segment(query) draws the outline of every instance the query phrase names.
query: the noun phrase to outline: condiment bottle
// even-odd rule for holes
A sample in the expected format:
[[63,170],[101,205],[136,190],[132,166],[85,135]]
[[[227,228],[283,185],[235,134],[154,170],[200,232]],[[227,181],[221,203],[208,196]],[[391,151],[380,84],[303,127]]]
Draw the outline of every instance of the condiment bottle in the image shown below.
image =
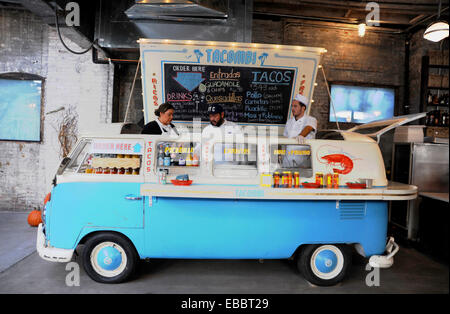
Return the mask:
[[295,188],[299,188],[300,187],[299,176],[299,172],[295,172],[294,175],[294,186]]
[[280,186],[280,176],[279,172],[274,172],[273,177],[274,180],[272,181],[274,182],[273,187],[275,188],[279,188]]
[[179,166],[184,166],[186,165],[186,161],[183,157],[182,154],[179,158],[178,162]]
[[185,161],[185,165],[188,166],[192,166],[192,160],[190,155],[189,153]]
[[289,171],[287,173],[287,188],[292,188],[292,173],[293,172]]
[[333,188],[339,188],[339,174],[337,173],[333,173]]
[[316,175],[316,184],[319,184],[319,187],[323,187],[323,173],[317,172]]
[[328,188],[332,188],[333,176],[333,175],[329,173],[327,174],[326,175],[326,187]]
[[192,166],[198,166],[199,164],[199,159],[197,155],[195,154],[194,153],[192,160]]

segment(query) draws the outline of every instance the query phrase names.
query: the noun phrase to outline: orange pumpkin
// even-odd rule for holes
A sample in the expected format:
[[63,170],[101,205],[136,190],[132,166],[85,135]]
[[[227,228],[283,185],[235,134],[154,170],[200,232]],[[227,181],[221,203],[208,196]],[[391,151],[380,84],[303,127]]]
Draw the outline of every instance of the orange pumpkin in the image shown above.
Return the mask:
[[28,216],[27,222],[28,220],[29,225],[34,227],[40,225],[38,224],[42,222],[41,214],[40,210],[32,210]]

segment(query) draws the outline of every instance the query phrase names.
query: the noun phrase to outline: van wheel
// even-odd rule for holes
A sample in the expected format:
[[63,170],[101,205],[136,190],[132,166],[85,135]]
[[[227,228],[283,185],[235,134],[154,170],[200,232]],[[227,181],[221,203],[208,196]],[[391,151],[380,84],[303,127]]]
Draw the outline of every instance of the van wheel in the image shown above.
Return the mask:
[[99,233],[86,241],[82,255],[83,265],[86,272],[93,280],[103,283],[119,283],[128,280],[133,274],[137,264],[138,256],[131,242],[127,239],[117,234],[111,233]]
[[302,250],[297,261],[297,267],[303,275],[306,280],[313,284],[320,286],[332,286],[343,280],[351,263],[351,255],[346,245],[337,244],[335,245],[325,244],[327,245],[309,245]]

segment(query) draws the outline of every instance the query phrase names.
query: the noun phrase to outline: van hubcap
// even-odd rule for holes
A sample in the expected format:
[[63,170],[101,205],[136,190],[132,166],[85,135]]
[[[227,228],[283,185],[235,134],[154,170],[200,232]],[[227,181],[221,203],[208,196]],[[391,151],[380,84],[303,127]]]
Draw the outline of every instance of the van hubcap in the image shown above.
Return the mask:
[[311,257],[311,262],[310,264],[312,272],[318,277],[322,279],[331,279],[339,275],[343,269],[344,263],[344,258],[342,253],[336,246],[330,245],[324,245],[317,248],[313,253]]
[[119,245],[115,243],[111,242],[102,242],[95,247],[92,251],[90,259],[92,265],[95,271],[99,274],[106,277],[113,277],[118,275],[123,272],[125,268],[127,263],[127,259],[126,254],[123,248]]

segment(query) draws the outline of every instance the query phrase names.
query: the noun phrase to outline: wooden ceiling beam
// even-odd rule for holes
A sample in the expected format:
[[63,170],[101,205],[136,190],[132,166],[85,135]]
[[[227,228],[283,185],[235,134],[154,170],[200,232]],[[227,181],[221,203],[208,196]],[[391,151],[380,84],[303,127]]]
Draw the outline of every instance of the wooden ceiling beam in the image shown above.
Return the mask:
[[[340,9],[356,11],[361,11],[366,12],[366,2],[356,1],[319,0],[283,1],[276,1],[276,2],[265,0],[254,0],[253,5],[259,8],[263,6],[276,7],[297,7],[298,9],[308,7]],[[437,12],[438,6],[436,1],[413,1],[403,2],[400,0],[393,2],[387,2],[377,1],[382,15],[384,10],[389,13],[412,15],[417,15],[417,13],[428,14],[433,14]],[[443,7],[446,5],[444,0]]]

